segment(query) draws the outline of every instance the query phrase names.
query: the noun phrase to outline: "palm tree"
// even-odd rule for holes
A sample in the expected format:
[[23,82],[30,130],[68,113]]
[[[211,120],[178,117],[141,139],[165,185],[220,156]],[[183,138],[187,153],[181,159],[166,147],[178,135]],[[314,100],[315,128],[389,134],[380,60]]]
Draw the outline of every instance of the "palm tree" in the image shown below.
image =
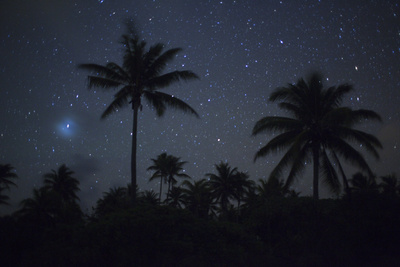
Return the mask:
[[182,208],[182,207],[184,204],[184,195],[183,191],[181,187],[172,186],[171,190],[170,191],[169,198],[168,198],[165,200],[168,205],[175,208]]
[[14,168],[9,164],[0,164],[0,188],[4,188],[9,189],[10,187],[10,185],[17,186],[12,180],[18,178],[17,174],[14,171],[13,173]]
[[191,177],[190,176],[184,173],[183,165],[187,163],[186,161],[180,161],[180,157],[175,157],[171,155],[168,155],[167,160],[168,158],[167,171],[167,180],[168,186],[167,195],[167,199],[169,199],[170,195],[171,187],[177,183],[177,180],[174,178],[176,177],[189,179]]
[[0,188],[0,205],[9,205],[8,200],[9,200],[9,196],[2,194],[2,192],[6,189],[1,187]]
[[160,203],[157,195],[154,191],[150,190],[145,190],[145,191],[140,194],[139,194],[138,198],[138,202],[143,204],[156,205]]
[[388,175],[382,176],[381,177],[382,182],[379,185],[380,188],[382,188],[382,193],[387,195],[390,196],[397,196],[400,191],[400,183],[395,173],[393,173]]
[[61,197],[55,192],[51,191],[44,187],[38,189],[34,188],[33,191],[33,197],[25,199],[20,203],[21,209],[16,212],[16,215],[27,219],[28,221],[35,222],[39,225],[44,226],[51,226],[59,219],[60,209],[62,205],[61,201]]
[[237,176],[237,168],[231,168],[228,163],[220,162],[220,164],[216,164],[214,165],[218,174],[207,173],[206,176],[209,177],[209,183],[212,191],[217,201],[219,201],[221,210],[222,212],[226,212],[228,209],[229,200],[235,197],[236,184]]
[[128,188],[126,187],[115,187],[109,189],[109,192],[104,192],[103,194],[103,198],[99,199],[96,206],[95,210],[95,214],[99,217],[101,217],[105,215],[120,209],[123,209],[128,207],[129,201]]
[[[237,200],[238,210],[240,209],[241,201],[246,194],[255,186],[254,180],[250,180],[250,176],[247,173],[243,172],[237,172],[235,176],[235,186],[234,184],[235,189],[234,196]],[[239,215],[240,211],[238,211]]]
[[350,182],[352,186],[350,189],[351,192],[354,193],[361,195],[375,194],[379,192],[379,187],[376,181],[376,177],[372,175],[371,176],[367,176],[361,173],[362,172],[358,172],[354,174],[350,180]]
[[187,209],[197,216],[201,218],[209,218],[210,214],[214,214],[215,208],[215,204],[211,189],[209,183],[206,179],[202,179],[198,181],[189,182],[188,180],[183,181],[182,185],[182,189],[184,196],[184,200],[185,208]]
[[260,184],[258,185],[256,189],[260,197],[264,200],[273,198],[277,198],[284,197],[288,194],[289,194],[289,191],[285,186],[284,182],[276,177],[270,177],[267,181],[260,179],[259,180]]
[[[94,72],[96,74],[89,77],[89,88],[98,87],[105,89],[119,89],[110,105],[106,109],[102,115],[103,119],[125,106],[130,105],[133,111],[132,145],[131,168],[131,181],[132,185],[137,184],[136,169],[136,153],[138,118],[138,113],[142,108],[142,98],[146,99],[149,104],[155,109],[158,116],[162,116],[168,106],[194,115],[199,117],[195,110],[183,101],[172,95],[157,91],[171,85],[181,80],[185,81],[199,78],[192,71],[174,71],[167,73],[162,73],[168,63],[171,62],[182,49],[178,48],[174,48],[163,52],[164,45],[160,43],[150,47],[148,51],[145,50],[146,46],[146,42],[141,40],[132,25],[128,25],[128,34],[122,35],[122,44],[124,47],[124,53],[122,67],[116,64],[111,62],[105,65],[91,64],[83,64],[78,67]],[[136,197],[136,192],[132,190],[132,202]]]
[[305,162],[312,160],[313,164],[313,199],[319,199],[319,175],[321,171],[325,181],[332,191],[336,193],[340,192],[340,184],[337,172],[333,166],[336,165],[342,177],[345,188],[347,187],[347,180],[344,174],[342,166],[338,158],[339,156],[369,174],[372,173],[362,154],[348,143],[352,142],[361,145],[376,158],[380,158],[376,149],[382,147],[380,142],[375,136],[352,128],[366,119],[381,120],[380,116],[373,111],[362,109],[356,110],[346,107],[341,107],[343,97],[354,89],[351,85],[345,84],[324,89],[321,74],[313,73],[307,82],[302,78],[295,84],[290,84],[286,87],[277,88],[270,96],[269,100],[273,102],[279,102],[279,107],[288,112],[293,117],[268,116],[257,121],[252,132],[253,136],[270,131],[277,131],[281,133],[276,136],[256,153],[254,160],[266,156],[272,152],[276,152],[287,149],[285,154],[271,173],[271,177],[275,176],[280,177],[285,167],[291,166],[285,185],[289,187],[305,168]]
[[156,159],[151,159],[152,163],[154,164],[147,168],[147,170],[153,170],[155,171],[151,177],[150,177],[149,181],[152,181],[156,179],[160,179],[160,188],[159,199],[159,203],[161,203],[162,189],[162,185],[164,181],[165,184],[167,177],[167,163],[168,165],[167,153],[163,153],[159,155],[158,155]]
[[183,169],[183,165],[187,163],[186,161],[180,161],[180,158],[172,155],[167,155],[167,153],[163,153],[158,155],[156,159],[150,159],[154,164],[146,169],[155,171],[149,181],[154,181],[152,180],[160,178],[160,189],[159,200],[161,204],[162,189],[162,185],[163,181],[168,184],[167,199],[169,198],[169,194],[170,192],[171,186],[177,183],[175,177],[186,178],[191,178],[186,173],[182,173]]
[[57,171],[53,170],[51,172],[44,175],[44,187],[49,190],[51,190],[59,194],[65,203],[70,203],[74,202],[79,199],[76,193],[80,191],[79,186],[79,181],[71,176],[75,173],[69,169],[64,163],[63,165],[59,167]]

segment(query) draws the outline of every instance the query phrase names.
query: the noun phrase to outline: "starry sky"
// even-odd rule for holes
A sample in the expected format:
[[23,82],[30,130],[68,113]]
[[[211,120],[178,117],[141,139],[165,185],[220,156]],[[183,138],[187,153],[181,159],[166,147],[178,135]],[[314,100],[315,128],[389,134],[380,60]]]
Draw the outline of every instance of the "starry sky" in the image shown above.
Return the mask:
[[[200,114],[200,119],[171,110],[167,111],[163,118],[158,118],[150,107],[144,106],[139,118],[138,141],[138,182],[140,189],[157,189],[159,184],[147,182],[152,173],[145,171],[151,164],[150,160],[165,151],[186,161],[185,172],[195,180],[203,178],[206,173],[214,172],[214,164],[225,161],[242,171],[247,171],[254,180],[265,179],[282,155],[278,154],[252,162],[256,151],[270,139],[272,135],[251,136],[251,131],[256,121],[264,116],[284,115],[275,104],[267,102],[271,90],[297,81],[316,69],[323,73],[326,86],[350,82],[356,89],[344,100],[344,105],[359,108],[373,109],[383,117],[383,123],[366,122],[359,128],[377,136],[384,145],[379,163],[370,157],[366,157],[376,175],[383,175],[395,172],[400,176],[400,107],[400,2],[387,0],[371,1],[362,0],[342,1],[313,0],[295,1],[282,0],[224,1],[183,0],[167,1],[87,0],[83,1],[61,0],[1,0],[0,5],[0,123],[0,164],[11,163],[19,176],[18,187],[10,191],[12,208],[24,198],[31,196],[33,187],[41,187],[44,174],[64,163],[74,171],[81,184],[81,205],[89,209],[112,186],[123,186],[130,182],[130,157],[132,114],[131,108],[122,109],[101,122],[100,116],[107,105],[112,101],[113,93],[87,89],[87,72],[76,68],[81,63],[105,64],[111,61],[121,65],[122,47],[119,41],[126,28],[123,22],[127,19],[134,19],[141,36],[149,44],[164,43],[167,49],[181,46],[182,51],[166,70],[193,70],[201,80],[173,85],[164,91],[173,94],[190,104]],[[293,187],[306,195],[311,195],[311,173],[307,172]],[[329,196],[328,192],[322,189],[322,195]],[[355,172],[349,167],[349,175]]]

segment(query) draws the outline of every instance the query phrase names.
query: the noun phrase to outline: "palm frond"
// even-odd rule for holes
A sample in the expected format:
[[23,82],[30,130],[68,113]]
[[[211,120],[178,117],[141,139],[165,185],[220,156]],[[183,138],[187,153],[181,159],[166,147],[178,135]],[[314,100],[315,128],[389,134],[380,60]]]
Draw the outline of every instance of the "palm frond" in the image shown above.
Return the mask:
[[347,142],[340,138],[336,138],[332,137],[332,139],[330,143],[329,148],[333,150],[347,161],[358,167],[362,170],[367,172],[371,175],[372,175],[372,171],[365,160],[361,153],[356,150],[350,145]]
[[304,134],[305,133],[301,134],[297,131],[291,131],[289,132],[285,132],[277,136],[272,139],[263,147],[258,151],[254,159],[254,162],[258,157],[263,157],[269,154],[270,153],[276,153],[283,149],[284,149],[291,145],[295,142],[299,140],[299,138],[303,138]]
[[303,128],[304,124],[300,121],[299,120],[286,117],[275,117],[269,116],[263,118],[256,122],[256,123],[252,131],[252,135],[254,136],[259,134],[260,133],[268,131],[296,131],[301,132],[302,128]]
[[341,188],[337,173],[330,160],[327,154],[325,149],[324,149],[321,154],[321,168],[322,176],[324,179],[325,184],[327,184],[332,193],[339,194]]
[[300,176],[304,171],[306,166],[305,163],[309,161],[309,155],[311,147],[307,142],[299,151],[296,151],[292,161],[292,166],[288,176],[286,180],[284,188],[288,191],[289,188],[299,175]]
[[377,150],[377,148],[382,148],[382,145],[378,138],[371,134],[366,133],[362,131],[350,128],[344,127],[339,127],[335,130],[337,130],[336,134],[342,138],[351,141],[355,142],[361,145],[366,148],[367,151],[371,154],[377,159],[379,159],[379,154]]
[[128,104],[128,100],[127,95],[123,96],[114,98],[114,99],[112,102],[106,109],[103,113],[101,117],[101,119],[105,119],[107,117],[111,114],[127,105]]
[[195,115],[196,117],[200,117],[199,116],[195,110],[189,105],[183,101],[171,95],[164,93],[156,91],[151,92],[149,91],[145,91],[144,94],[145,98],[149,101],[156,110],[158,115],[161,116],[163,115],[166,106],[188,113]]
[[169,73],[155,77],[149,80],[145,85],[145,86],[151,90],[153,90],[165,88],[173,84],[182,80],[183,81],[187,81],[196,79],[200,79],[199,78],[196,74],[191,71],[174,71]]
[[164,70],[167,64],[174,59],[177,54],[183,50],[180,48],[172,48],[174,49],[170,49],[165,52],[160,56],[150,65],[149,72],[149,76],[152,77],[160,75],[162,70]]
[[104,88],[102,89],[115,88],[120,86],[124,84],[120,82],[115,80],[110,79],[97,76],[88,76],[88,88],[90,89],[95,87]]

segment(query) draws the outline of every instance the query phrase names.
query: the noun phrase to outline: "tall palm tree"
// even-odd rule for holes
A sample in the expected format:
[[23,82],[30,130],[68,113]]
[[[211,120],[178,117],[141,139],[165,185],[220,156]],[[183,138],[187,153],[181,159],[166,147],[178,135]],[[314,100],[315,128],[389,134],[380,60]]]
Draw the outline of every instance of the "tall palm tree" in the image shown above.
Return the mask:
[[69,169],[64,163],[63,165],[59,167],[57,171],[53,170],[51,172],[44,175],[44,188],[51,190],[59,194],[65,203],[69,203],[74,202],[79,199],[76,193],[80,191],[79,186],[79,181],[75,178],[71,176],[75,173]]
[[[180,48],[174,48],[163,52],[164,44],[158,43],[152,46],[146,52],[146,42],[140,39],[133,26],[128,24],[128,34],[122,35],[122,44],[124,48],[124,53],[122,67],[112,62],[106,64],[105,66],[96,64],[83,64],[78,67],[94,72],[96,74],[89,77],[89,88],[98,87],[105,89],[118,89],[118,92],[114,95],[114,99],[101,116],[104,119],[114,112],[130,104],[133,111],[133,116],[131,170],[131,181],[132,185],[137,184],[136,170],[138,113],[142,108],[142,97],[155,109],[158,116],[162,116],[168,106],[194,115],[199,117],[195,110],[183,101],[172,95],[158,91],[181,80],[185,81],[199,78],[196,74],[188,70],[163,73],[168,63],[171,62],[182,49]],[[132,200],[136,199],[136,193],[133,189],[132,194]]]
[[209,183],[212,191],[217,201],[219,201],[221,210],[222,212],[226,212],[228,209],[229,200],[235,197],[236,188],[237,172],[237,168],[231,168],[228,163],[221,162],[214,165],[218,174],[207,173],[206,176],[209,177]]
[[373,111],[364,109],[353,110],[347,107],[341,107],[343,97],[354,89],[351,85],[345,84],[324,89],[321,74],[313,73],[307,81],[301,79],[295,84],[290,84],[286,87],[277,88],[268,99],[273,102],[279,102],[279,107],[289,113],[291,117],[268,116],[257,121],[252,132],[253,136],[266,132],[281,132],[256,153],[254,160],[266,156],[272,152],[276,152],[287,149],[285,154],[270,175],[280,177],[287,166],[292,165],[285,183],[288,188],[305,168],[305,162],[312,160],[313,164],[313,195],[314,199],[319,199],[319,176],[320,172],[331,190],[337,193],[341,190],[337,170],[333,167],[337,165],[346,188],[347,180],[344,174],[342,166],[338,158],[339,156],[369,174],[372,172],[362,154],[348,143],[352,142],[361,145],[376,158],[380,158],[376,149],[382,147],[380,142],[375,136],[353,128],[358,124],[368,119],[381,121],[380,116]]

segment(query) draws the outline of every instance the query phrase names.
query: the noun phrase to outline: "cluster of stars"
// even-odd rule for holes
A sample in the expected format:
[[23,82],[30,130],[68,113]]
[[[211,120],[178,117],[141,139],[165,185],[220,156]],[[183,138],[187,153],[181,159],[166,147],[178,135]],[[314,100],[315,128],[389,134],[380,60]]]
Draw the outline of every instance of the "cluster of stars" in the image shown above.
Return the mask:
[[[195,179],[203,178],[204,174],[213,171],[213,165],[223,160],[242,171],[248,171],[254,180],[267,177],[280,155],[252,163],[253,155],[270,136],[251,138],[251,131],[256,121],[266,115],[283,115],[278,107],[266,101],[274,88],[295,82],[312,70],[319,69],[327,77],[326,86],[349,82],[357,89],[344,103],[356,108],[366,108],[375,110],[392,123],[398,124],[400,120],[398,107],[400,79],[398,60],[400,56],[400,24],[398,20],[399,6],[395,1],[341,3],[309,0],[296,2],[280,1],[255,2],[247,1],[201,1],[197,2],[179,1],[167,4],[161,1],[98,1],[97,5],[81,2],[70,3],[66,0],[54,5],[51,13],[27,9],[7,0],[5,6],[14,16],[4,14],[1,47],[3,64],[0,68],[2,87],[0,94],[2,125],[0,129],[0,147],[1,161],[14,165],[22,178],[27,180],[26,187],[39,183],[40,174],[65,163],[78,174],[82,174],[81,190],[90,189],[94,200],[110,187],[128,183],[130,176],[130,150],[132,131],[132,115],[129,107],[120,110],[104,121],[100,121],[101,114],[112,99],[114,91],[87,90],[86,73],[76,68],[79,63],[105,64],[109,62],[121,63],[122,51],[119,41],[125,30],[123,22],[125,18],[135,18],[139,32],[150,45],[161,41],[167,48],[181,47],[185,50],[167,66],[167,71],[190,69],[201,77],[199,81],[179,84],[164,90],[188,103],[200,114],[201,120],[170,110],[161,118],[155,118],[155,112],[148,108],[145,101],[139,118],[138,145],[139,187],[149,188],[147,167],[158,154],[166,152],[188,161],[185,171]],[[400,140],[385,139],[395,151]],[[387,169],[399,167],[386,157]],[[379,135],[379,128],[375,126],[370,132]],[[309,187],[300,185],[300,191]]]

